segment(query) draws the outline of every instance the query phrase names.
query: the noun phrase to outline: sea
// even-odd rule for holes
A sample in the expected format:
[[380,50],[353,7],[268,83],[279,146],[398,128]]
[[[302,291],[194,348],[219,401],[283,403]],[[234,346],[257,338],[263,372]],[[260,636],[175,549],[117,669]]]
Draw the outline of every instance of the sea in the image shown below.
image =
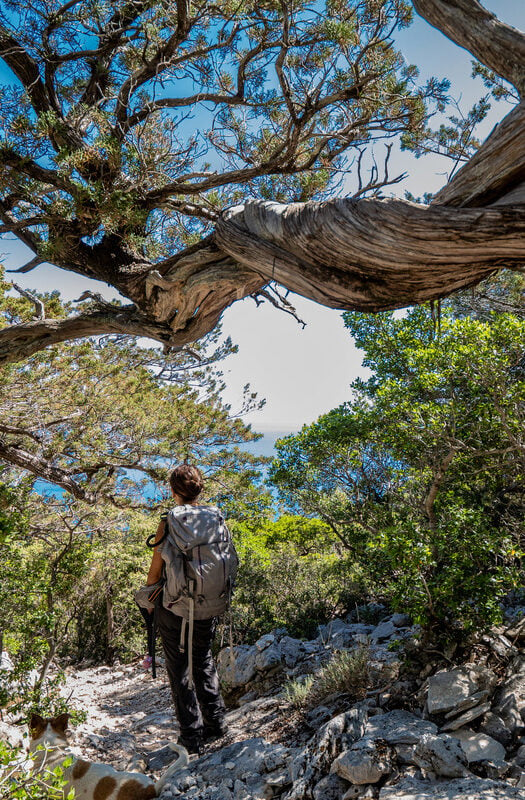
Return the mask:
[[[263,434],[261,438],[257,440],[244,443],[239,447],[254,455],[272,458],[276,455],[275,445],[276,441],[294,432],[288,429],[282,430],[274,430],[258,431]],[[50,497],[56,497],[66,493],[64,490],[54,484],[39,479],[35,482],[33,487],[34,491],[42,495]],[[268,467],[263,465],[261,469],[263,476],[266,476]],[[149,497],[151,496],[149,491],[145,488],[145,494]],[[152,494],[156,493],[153,483],[151,489]],[[257,430],[255,426],[252,427]]]

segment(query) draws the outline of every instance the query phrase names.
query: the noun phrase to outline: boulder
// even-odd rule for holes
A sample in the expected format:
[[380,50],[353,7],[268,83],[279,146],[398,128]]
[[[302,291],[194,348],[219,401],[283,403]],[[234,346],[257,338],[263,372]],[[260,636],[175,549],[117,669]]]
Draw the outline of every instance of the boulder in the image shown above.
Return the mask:
[[233,658],[228,647],[220,651],[217,661],[217,667],[219,675],[224,684],[230,688],[234,688],[246,685],[251,680],[255,677],[256,671],[256,658],[259,651],[253,646],[241,645],[233,646]]
[[458,707],[461,703],[465,703],[470,696],[484,690],[489,690],[495,683],[496,677],[492,671],[486,668],[475,665],[468,665],[451,670],[443,670],[430,677],[428,682],[427,705],[429,714],[444,714]]
[[462,748],[467,758],[468,764],[480,761],[491,761],[495,762],[504,761],[505,757],[505,749],[502,744],[484,733],[476,733],[470,729],[466,728],[462,728],[454,731],[453,737],[459,740]]
[[371,640],[377,642],[385,640],[390,638],[397,633],[396,627],[391,620],[385,620],[376,626],[372,631],[370,635]]
[[489,711],[484,715],[479,727],[480,731],[485,733],[501,743],[504,747],[508,747],[511,743],[513,738],[512,733],[505,725],[504,721],[499,715]]
[[282,660],[282,656],[279,644],[280,643],[274,642],[262,650],[258,651],[255,657],[255,664],[256,670],[263,672],[274,668],[275,667],[280,665]]
[[385,775],[391,774],[392,766],[392,757],[388,748],[370,739],[364,738],[357,742],[348,750],[342,752],[332,764],[331,771],[353,784],[375,784]]
[[342,631],[346,632],[351,626],[343,620],[337,618],[332,620],[327,625],[318,625],[318,638],[321,642],[325,643],[329,641],[331,637]]
[[284,636],[279,643],[282,659],[286,666],[290,668],[294,667],[298,662],[304,653],[301,640],[293,638],[289,636]]
[[446,735],[423,734],[420,740],[414,748],[413,760],[427,775],[447,778],[464,777],[469,774],[467,767],[467,759],[458,740]]
[[482,779],[473,776],[468,778],[436,782],[421,781],[414,778],[404,778],[396,784],[383,787],[379,794],[379,800],[458,800],[459,797],[463,800],[523,800],[523,790],[502,782]]
[[365,729],[367,717],[366,709],[360,703],[349,710],[334,717],[322,726],[316,734],[294,755],[291,766],[292,789],[283,797],[287,800],[301,800],[312,795],[313,788],[330,769],[332,763],[342,751],[347,750],[358,740],[362,737]]
[[394,746],[402,744],[410,745],[417,744],[423,734],[437,734],[437,726],[430,721],[421,719],[411,713],[401,710],[395,710],[381,715],[375,716],[368,720],[365,733],[366,738],[381,739]]

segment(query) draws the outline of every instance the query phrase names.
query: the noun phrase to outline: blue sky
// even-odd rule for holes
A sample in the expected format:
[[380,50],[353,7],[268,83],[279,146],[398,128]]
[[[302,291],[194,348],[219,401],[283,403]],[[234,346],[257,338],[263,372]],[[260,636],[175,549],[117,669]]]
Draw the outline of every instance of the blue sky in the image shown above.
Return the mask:
[[[225,398],[235,408],[239,407],[243,387],[247,382],[267,401],[265,407],[246,418],[258,430],[276,430],[285,432],[296,430],[347,399],[351,380],[364,373],[360,355],[343,326],[339,312],[325,308],[299,297],[294,297],[297,309],[307,324],[305,331],[290,317],[265,304],[257,309],[250,299],[236,303],[223,315],[223,329],[239,346],[239,353],[229,358],[225,364],[227,387]],[[459,99],[465,112],[484,92],[482,81],[470,79],[472,57],[422,20],[417,17],[412,27],[398,34],[396,41],[408,62],[417,64],[423,79],[432,76],[447,77],[452,81],[451,94]],[[402,196],[407,189],[416,195],[436,190],[445,183],[449,163],[434,156],[416,160],[410,154],[397,151],[391,155],[391,174],[407,172],[409,177],[402,183],[392,188],[392,194]],[[104,292],[105,286],[53,267],[41,267],[28,275],[15,277],[21,285],[43,291],[58,288],[68,300],[77,297],[88,287]],[[484,5],[509,24],[525,30],[525,0],[485,0]],[[7,268],[14,268],[27,260],[23,248],[5,240],[1,246]],[[506,112],[508,106],[500,104],[494,107],[481,132],[484,137]],[[346,189],[351,194],[351,178]]]

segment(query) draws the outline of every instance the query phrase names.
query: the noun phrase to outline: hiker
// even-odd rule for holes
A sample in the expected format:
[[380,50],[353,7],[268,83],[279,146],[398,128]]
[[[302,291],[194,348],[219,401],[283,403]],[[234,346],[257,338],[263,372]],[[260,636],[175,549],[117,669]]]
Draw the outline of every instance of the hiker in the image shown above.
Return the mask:
[[203,743],[222,737],[228,731],[224,720],[225,706],[220,692],[219,681],[211,650],[219,617],[228,606],[238,561],[229,533],[218,507],[197,504],[203,488],[202,475],[196,467],[184,464],[177,467],[170,476],[170,486],[176,505],[159,524],[153,545],[154,550],[146,585],[151,588],[164,579],[162,601],[155,608],[156,623],[161,637],[170,684],[181,732],[179,742],[191,753],[201,754]]

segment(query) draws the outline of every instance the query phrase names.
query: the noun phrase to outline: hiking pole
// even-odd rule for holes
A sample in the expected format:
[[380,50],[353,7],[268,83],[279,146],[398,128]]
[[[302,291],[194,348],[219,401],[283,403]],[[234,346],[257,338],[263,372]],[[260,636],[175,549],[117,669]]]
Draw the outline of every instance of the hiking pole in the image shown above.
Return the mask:
[[152,613],[146,609],[139,606],[140,611],[146,624],[147,636],[147,644],[148,654],[151,658],[152,673],[152,677],[156,678],[155,642],[156,636],[156,628],[155,607]]

